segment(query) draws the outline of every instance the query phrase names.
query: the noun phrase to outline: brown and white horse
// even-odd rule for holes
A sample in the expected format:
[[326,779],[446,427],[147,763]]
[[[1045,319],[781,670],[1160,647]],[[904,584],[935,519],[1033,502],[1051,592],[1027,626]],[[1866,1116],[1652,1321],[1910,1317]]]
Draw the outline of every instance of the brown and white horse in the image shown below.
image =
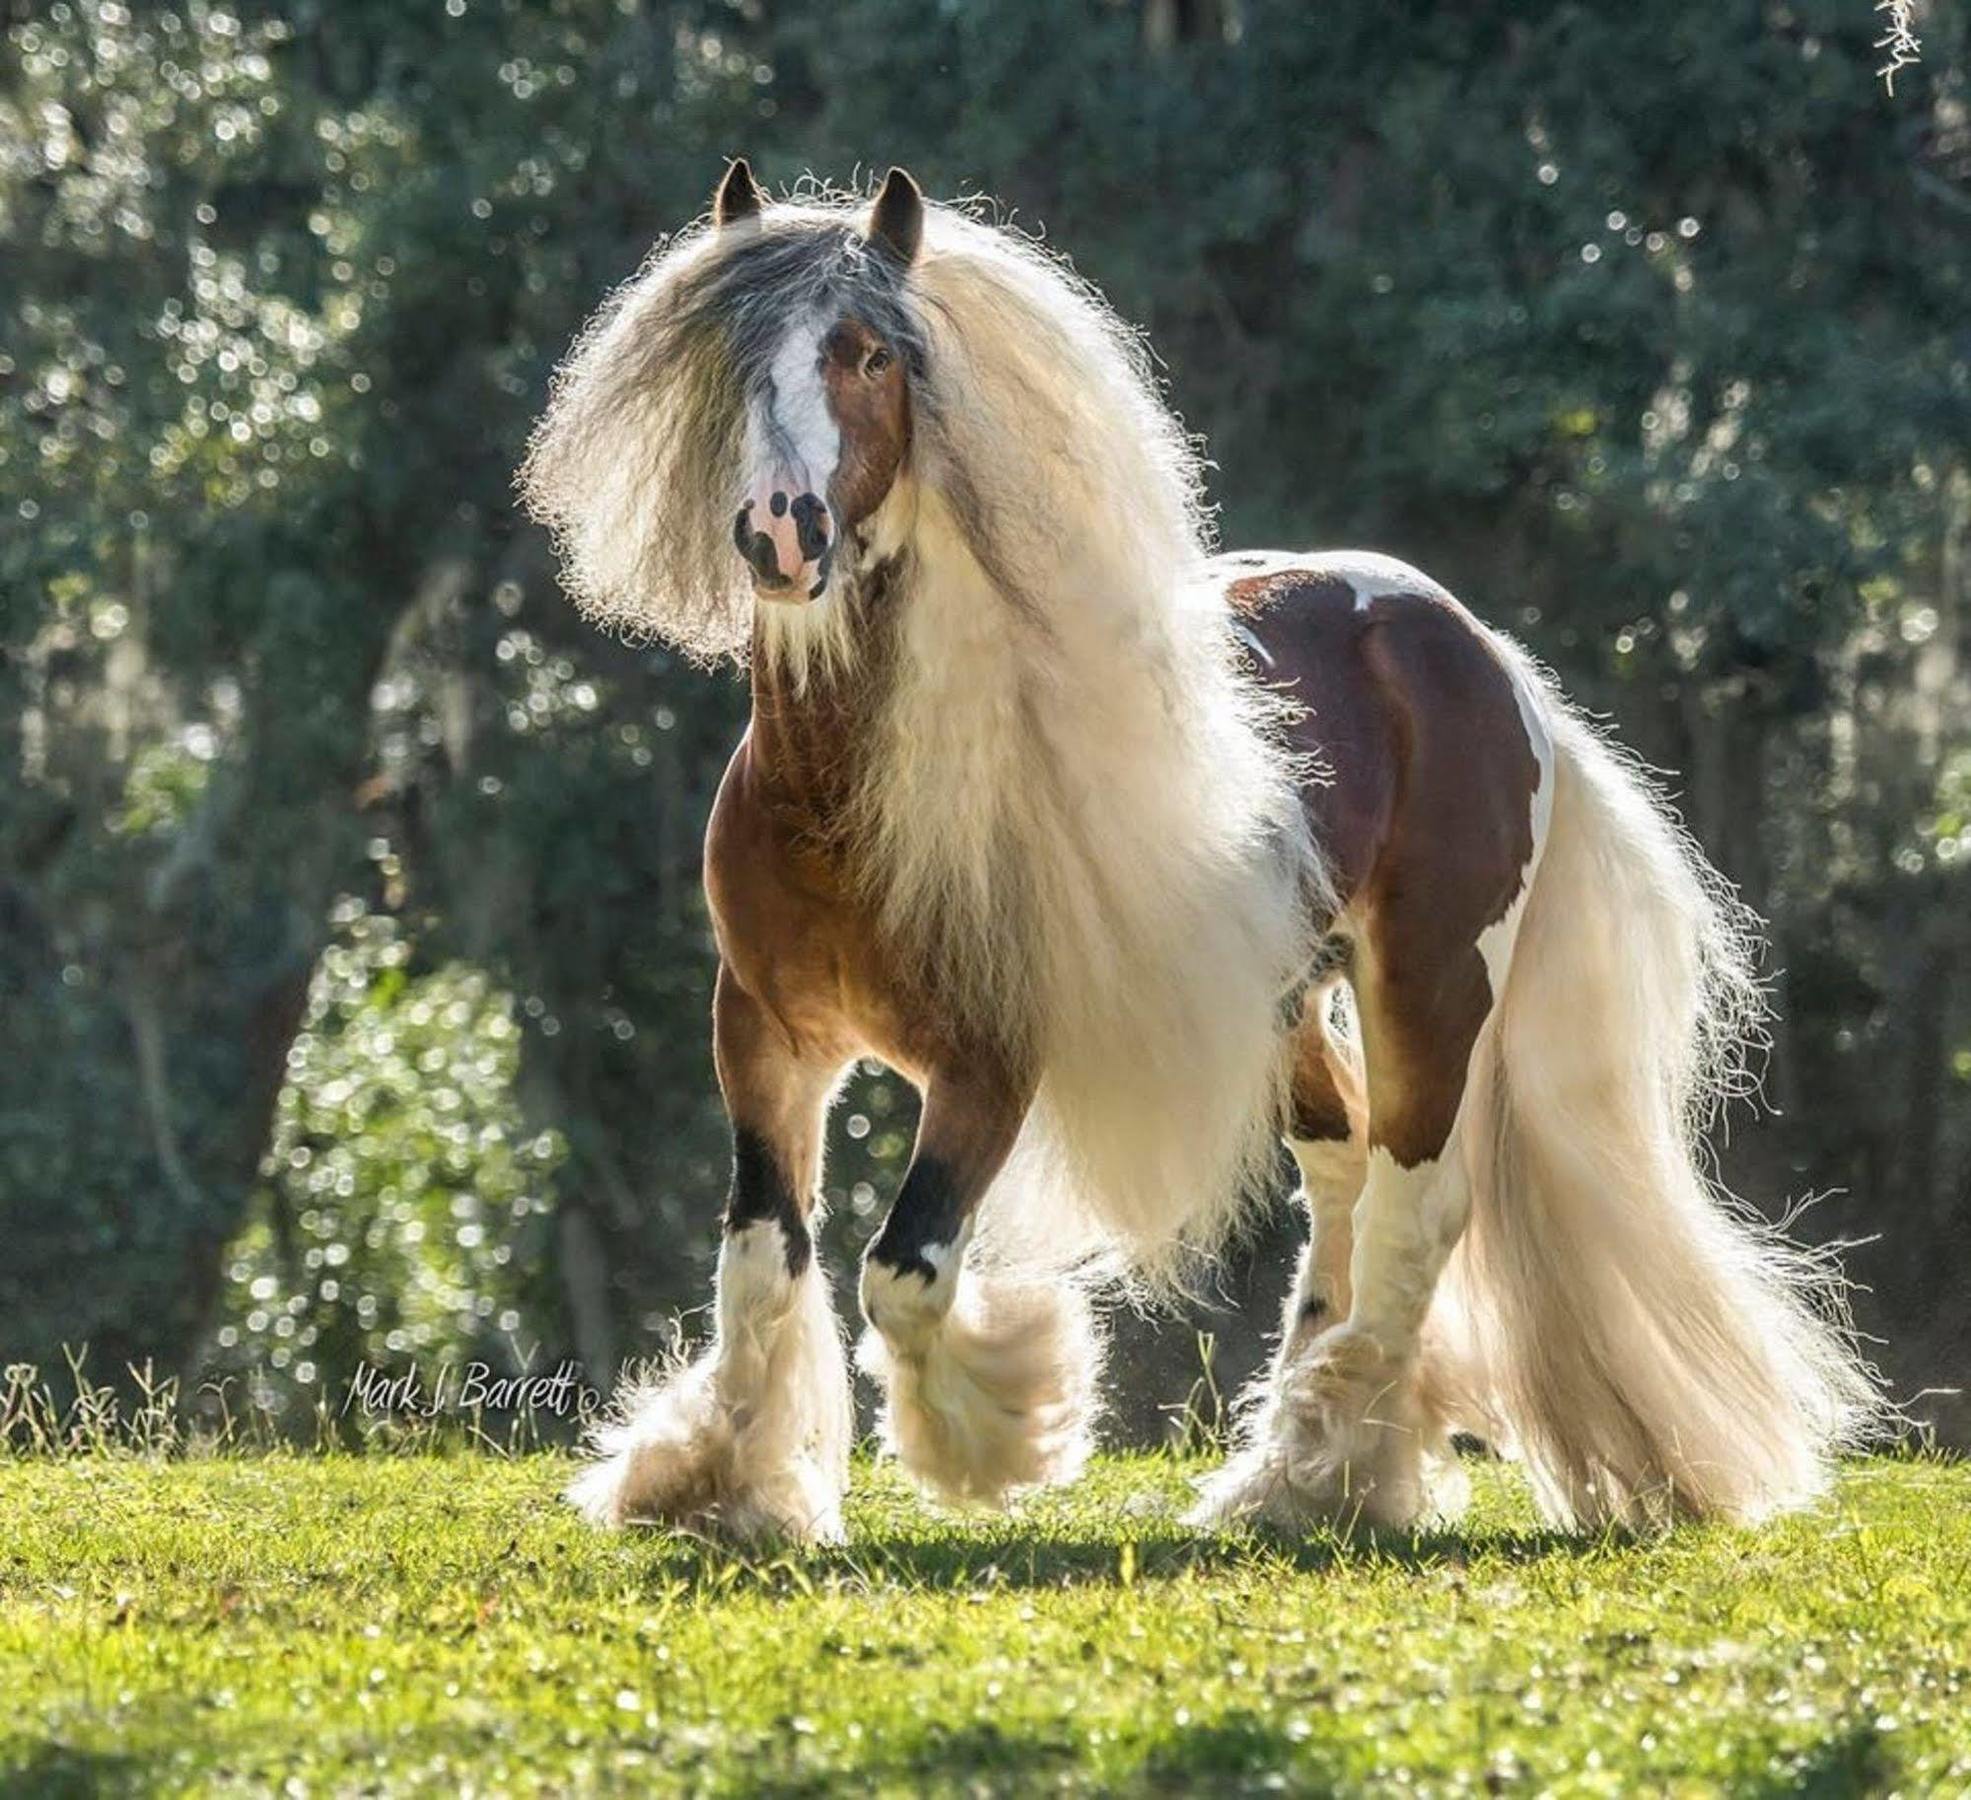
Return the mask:
[[532,508],[556,530],[572,591],[600,619],[750,666],[753,711],[710,820],[705,873],[720,955],[713,1038],[735,1145],[712,1342],[696,1362],[632,1396],[572,1496],[596,1521],[671,1520],[736,1535],[838,1535],[852,1429],[848,1365],[813,1241],[824,1115],[846,1068],[869,1055],[906,1074],[923,1097],[915,1154],[861,1273],[888,1443],[938,1493],[981,1502],[1073,1475],[1086,1454],[1099,1348],[1087,1290],[1120,1270],[1168,1288],[1219,1241],[1287,1139],[1313,1227],[1273,1367],[1199,1518],[1411,1523],[1455,1508],[1454,1429],[1521,1457],[1550,1516],[1567,1524],[1761,1513],[1808,1499],[1878,1406],[1821,1265],[1736,1209],[1702,1173],[1700,1131],[1758,1014],[1750,924],[1636,767],[1570,710],[1528,658],[1415,569],[1373,554],[1208,555],[1196,452],[1160,400],[1143,347],[1087,286],[1025,239],[924,200],[899,170],[874,199],[770,203],[738,162],[705,220],[668,245],[603,309],[562,370],[522,475]]

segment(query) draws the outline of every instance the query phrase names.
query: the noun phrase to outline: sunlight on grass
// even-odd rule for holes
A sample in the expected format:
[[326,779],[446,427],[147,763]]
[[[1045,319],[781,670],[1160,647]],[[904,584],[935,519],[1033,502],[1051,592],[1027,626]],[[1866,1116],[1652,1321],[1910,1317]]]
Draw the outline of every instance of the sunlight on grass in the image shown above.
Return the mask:
[[1269,1540],[1192,1534],[1176,1521],[1194,1466],[1159,1457],[1105,1459],[1077,1486],[1003,1518],[935,1512],[883,1467],[859,1467],[847,1549],[743,1558],[670,1534],[598,1535],[556,1502],[568,1466],[560,1457],[302,1457],[277,1454],[170,1463],[102,1458],[0,1463],[0,1785],[39,1792],[256,1790],[296,1779],[308,1790],[773,1793],[1378,1791],[1400,1779],[1427,1791],[1956,1792],[1971,1784],[1971,1470],[1924,1459],[1857,1464],[1823,1511],[1760,1531],[1692,1528],[1654,1542],[1562,1538],[1541,1529],[1516,1481],[1486,1469],[1465,1530],[1431,1538]]

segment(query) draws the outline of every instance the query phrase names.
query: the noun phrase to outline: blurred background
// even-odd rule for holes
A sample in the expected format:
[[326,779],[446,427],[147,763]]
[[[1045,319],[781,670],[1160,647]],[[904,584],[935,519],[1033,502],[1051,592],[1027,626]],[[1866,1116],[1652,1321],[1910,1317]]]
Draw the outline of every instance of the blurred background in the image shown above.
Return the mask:
[[[1721,1158],[1736,1187],[1816,1240],[1849,1238],[1860,1313],[1903,1397],[1971,1376],[1971,126],[1965,8],[1916,7],[1922,60],[1883,81],[1885,14],[1866,0],[1631,0],[1624,6],[1276,0],[731,0],[307,0],[247,5],[0,2],[0,1362],[153,1370],[244,1385],[273,1415],[302,1422],[363,1363],[583,1361],[594,1378],[702,1328],[728,1157],[709,1056],[710,940],[697,878],[701,827],[746,704],[741,681],[598,637],[559,596],[547,543],[516,511],[510,481],[552,366],[597,300],[705,202],[727,156],[744,151],[765,179],[862,181],[899,160],[939,196],[986,192],[1061,248],[1154,338],[1184,418],[1209,440],[1227,544],[1376,546],[1422,564],[1551,663],[1674,783],[1706,849],[1770,921],[1776,1022],[1762,1115],[1741,1109]],[[1232,1259],[1221,1309],[1121,1324],[1136,1376],[1114,1430],[1152,1436],[1184,1401],[1236,1384],[1272,1324],[1293,1236],[1282,1215]],[[829,1175],[837,1269],[862,1242],[909,1148],[909,1093],[865,1070],[838,1113]],[[1936,1396],[1913,1408],[1964,1442],[1971,1412]]]

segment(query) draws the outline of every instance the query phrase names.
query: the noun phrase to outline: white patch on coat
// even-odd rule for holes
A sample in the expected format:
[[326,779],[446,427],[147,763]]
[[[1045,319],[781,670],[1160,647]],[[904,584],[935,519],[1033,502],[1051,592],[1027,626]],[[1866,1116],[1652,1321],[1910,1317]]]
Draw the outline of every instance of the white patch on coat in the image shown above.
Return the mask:
[[934,1274],[928,1282],[915,1269],[899,1269],[872,1256],[865,1261],[861,1281],[861,1300],[865,1317],[898,1354],[922,1354],[950,1312],[956,1296],[972,1227],[968,1219],[951,1243],[923,1245],[918,1253]]
[[965,1246],[970,1236],[969,1222],[961,1230],[957,1238],[952,1243],[924,1245],[919,1252],[922,1258],[931,1265],[939,1282],[955,1276],[958,1264],[962,1259]]
[[781,1539],[840,1540],[853,1416],[846,1359],[820,1264],[812,1259],[797,1278],[787,1271],[785,1234],[778,1222],[765,1219],[728,1234],[721,1248],[714,1342],[695,1360],[624,1388],[613,1420],[595,1433],[597,1457],[569,1484],[568,1499],[597,1524],[675,1523],[745,1541]]
[[1395,558],[1376,553],[1350,551],[1334,559],[1335,572],[1340,573],[1354,589],[1356,611],[1365,611],[1376,599],[1403,596],[1441,596],[1446,591],[1427,575]]
[[1354,591],[1356,611],[1364,611],[1378,598],[1412,596],[1450,599],[1446,590],[1428,575],[1394,557],[1371,551],[1344,550],[1322,553],[1308,560],[1319,573],[1335,576],[1347,581]]
[[1408,596],[1448,600],[1452,598],[1437,580],[1398,559],[1376,552],[1354,550],[1293,552],[1281,550],[1255,549],[1222,553],[1210,559],[1207,568],[1213,584],[1221,589],[1242,580],[1267,580],[1300,573],[1312,579],[1333,578],[1346,582],[1354,592],[1356,611],[1364,611],[1377,598]]
[[[882,1384],[886,1398],[879,1427],[885,1444],[926,1487],[951,1502],[997,1504],[1023,1489],[1070,1480],[1082,1468],[1092,1445],[1090,1429],[1100,1345],[1084,1291],[1075,1282],[1025,1283],[971,1266],[964,1271],[955,1303],[926,1334],[875,1332],[864,1339],[859,1361]],[[864,1277],[865,1305],[874,1300],[873,1318],[887,1316],[891,1298],[925,1287],[918,1275],[896,1276],[871,1263]]]
[[1350,1325],[1369,1334],[1387,1353],[1402,1358],[1413,1349],[1441,1273],[1464,1228],[1469,1212],[1469,1188],[1456,1155],[1449,1153],[1405,1168],[1384,1145],[1371,1146],[1367,1174],[1355,1211]]
[[1349,1264],[1352,1252],[1353,1209],[1365,1179],[1364,1146],[1358,1141],[1288,1142],[1300,1171],[1309,1219],[1309,1238],[1303,1249],[1297,1278],[1285,1311],[1281,1339],[1283,1360],[1295,1351],[1309,1305],[1318,1301],[1322,1309],[1318,1323],[1331,1326],[1347,1314],[1350,1298]]
[[1213,1527],[1259,1518],[1293,1529],[1321,1519],[1398,1526],[1455,1514],[1461,1498],[1441,1453],[1441,1431],[1424,1415],[1418,1371],[1423,1325],[1441,1273],[1466,1224],[1468,1190],[1455,1150],[1405,1169],[1383,1146],[1374,1146],[1353,1220],[1346,1315],[1304,1320],[1302,1310],[1310,1299],[1333,1305],[1342,1283],[1319,1215],[1284,1324],[1281,1348],[1233,1458],[1205,1483],[1192,1522]]
[[1486,967],[1489,988],[1495,1004],[1503,995],[1512,951],[1550,830],[1555,788],[1555,748],[1535,693],[1520,673],[1508,663],[1507,668],[1523,728],[1537,764],[1537,777],[1530,803],[1531,848],[1515,894],[1504,914],[1481,932],[1476,945]]
[[1301,1174],[1303,1186],[1311,1199],[1334,1195],[1342,1195],[1351,1206],[1360,1189],[1366,1172],[1361,1147],[1346,1140],[1307,1140],[1289,1139],[1289,1147]]
[[717,1304],[721,1329],[755,1333],[771,1320],[772,1314],[787,1304],[793,1282],[788,1270],[786,1234],[777,1220],[761,1218],[726,1233],[721,1245],[717,1281]]

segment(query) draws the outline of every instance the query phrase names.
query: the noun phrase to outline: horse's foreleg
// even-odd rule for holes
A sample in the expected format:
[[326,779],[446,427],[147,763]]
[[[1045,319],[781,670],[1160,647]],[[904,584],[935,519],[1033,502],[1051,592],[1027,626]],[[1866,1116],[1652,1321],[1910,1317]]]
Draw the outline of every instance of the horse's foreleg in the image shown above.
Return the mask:
[[820,1132],[828,1093],[841,1058],[795,1047],[724,969],[715,998],[715,1053],[733,1132],[733,1173],[719,1260],[715,1337],[700,1359],[628,1397],[623,1422],[603,1434],[604,1459],[579,1477],[570,1496],[605,1524],[650,1519],[683,1523],[738,1538],[838,1538],[853,1423],[846,1360],[808,1224],[818,1188]]
[[1032,1283],[967,1253],[976,1210],[1016,1141],[1030,1096],[1018,1083],[973,1075],[928,1080],[917,1144],[894,1206],[865,1261],[860,1295],[874,1333],[864,1341],[863,1362],[885,1383],[884,1438],[916,1477],[948,1500],[997,1504],[1015,1490],[1072,1478],[1085,1459],[1097,1347],[1085,1303],[1072,1282]]

